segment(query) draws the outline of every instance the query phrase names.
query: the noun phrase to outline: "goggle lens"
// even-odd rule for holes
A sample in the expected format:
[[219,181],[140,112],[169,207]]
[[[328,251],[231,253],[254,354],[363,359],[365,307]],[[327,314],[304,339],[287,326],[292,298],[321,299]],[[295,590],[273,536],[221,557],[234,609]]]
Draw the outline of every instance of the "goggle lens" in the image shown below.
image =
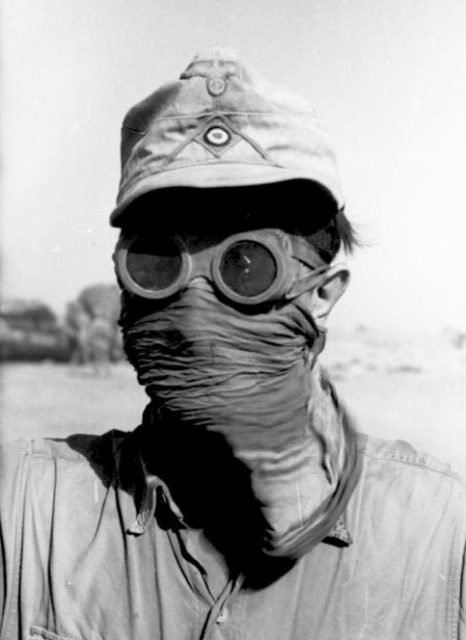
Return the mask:
[[178,245],[167,237],[150,236],[150,237],[138,239],[133,242],[127,256],[127,269],[130,276],[136,284],[144,289],[155,291],[162,291],[168,288],[179,278],[182,268],[182,257]]
[[219,267],[221,277],[225,285],[238,295],[246,297],[254,297],[261,294],[271,287],[277,276],[277,266],[274,256],[263,244],[250,240],[242,240],[230,245],[223,255]]

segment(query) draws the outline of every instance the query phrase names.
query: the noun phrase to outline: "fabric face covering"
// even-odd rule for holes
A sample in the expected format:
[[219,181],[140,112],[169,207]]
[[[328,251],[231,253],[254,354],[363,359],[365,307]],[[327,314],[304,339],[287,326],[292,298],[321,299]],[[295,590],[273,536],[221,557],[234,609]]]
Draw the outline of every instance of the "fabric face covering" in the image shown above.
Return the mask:
[[330,410],[322,410],[322,389],[311,372],[313,361],[311,349],[317,337],[315,323],[294,300],[258,313],[246,313],[220,301],[207,281],[200,278],[192,281],[181,295],[167,304],[153,309],[146,304],[144,313],[132,311],[131,298],[124,307],[121,321],[126,352],[150,398],[154,409],[154,429],[166,428],[181,433],[215,434],[222,437],[236,458],[248,471],[252,493],[260,510],[263,527],[261,546],[264,553],[286,556],[290,542],[302,531],[319,508],[335,490],[341,465],[343,443],[328,426],[334,417]]

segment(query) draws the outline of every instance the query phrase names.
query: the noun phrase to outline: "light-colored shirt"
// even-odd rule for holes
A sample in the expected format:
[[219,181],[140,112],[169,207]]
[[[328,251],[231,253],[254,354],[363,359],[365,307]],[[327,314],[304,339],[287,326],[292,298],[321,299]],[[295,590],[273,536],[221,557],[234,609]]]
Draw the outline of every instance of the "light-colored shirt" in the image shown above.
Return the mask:
[[148,484],[133,437],[121,432],[110,432],[103,436],[76,436],[64,441],[47,440],[21,441],[5,446],[0,458],[0,561],[4,566],[4,582],[0,582],[1,640],[196,640],[204,638],[222,640],[466,640],[463,585],[466,532],[465,486],[447,466],[414,450],[409,444],[358,436],[363,472],[343,517],[331,534],[270,585],[247,589],[239,577],[229,580],[220,594],[209,587],[209,572],[189,551],[189,537],[175,518],[159,518],[158,502],[165,502],[162,485]]

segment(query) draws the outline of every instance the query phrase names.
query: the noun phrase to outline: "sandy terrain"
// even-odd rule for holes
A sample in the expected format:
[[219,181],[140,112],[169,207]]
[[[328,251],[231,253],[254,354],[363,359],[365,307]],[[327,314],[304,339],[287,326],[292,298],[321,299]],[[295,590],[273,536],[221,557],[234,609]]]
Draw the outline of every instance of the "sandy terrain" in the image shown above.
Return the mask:
[[[447,334],[431,338],[382,336],[360,331],[349,334],[332,334],[322,361],[330,371],[338,391],[358,424],[360,431],[388,438],[402,438],[410,441],[416,446],[452,463],[459,470],[466,473],[466,349],[454,348]],[[130,429],[137,425],[146,400],[143,390],[137,386],[133,370],[127,365],[115,365],[108,376],[97,377],[90,371],[82,371],[63,365],[44,363],[3,365],[1,372],[1,389],[0,434],[3,441],[21,436],[30,437],[39,435],[63,436],[75,432],[103,432],[111,428]]]

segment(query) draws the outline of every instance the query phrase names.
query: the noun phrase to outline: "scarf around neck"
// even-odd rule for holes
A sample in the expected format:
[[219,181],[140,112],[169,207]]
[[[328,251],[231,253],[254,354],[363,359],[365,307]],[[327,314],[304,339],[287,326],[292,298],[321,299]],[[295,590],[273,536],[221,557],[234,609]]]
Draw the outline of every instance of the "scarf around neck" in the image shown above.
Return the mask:
[[158,453],[157,463],[188,521],[212,528],[214,521],[228,527],[239,528],[255,550],[270,557],[298,558],[326,536],[343,510],[357,481],[359,465],[353,430],[329,382],[308,356],[315,337],[315,327],[294,303],[253,315],[246,315],[221,303],[207,286],[194,284],[180,298],[164,308],[138,318],[122,318],[126,351],[151,399],[150,419],[144,427]]

